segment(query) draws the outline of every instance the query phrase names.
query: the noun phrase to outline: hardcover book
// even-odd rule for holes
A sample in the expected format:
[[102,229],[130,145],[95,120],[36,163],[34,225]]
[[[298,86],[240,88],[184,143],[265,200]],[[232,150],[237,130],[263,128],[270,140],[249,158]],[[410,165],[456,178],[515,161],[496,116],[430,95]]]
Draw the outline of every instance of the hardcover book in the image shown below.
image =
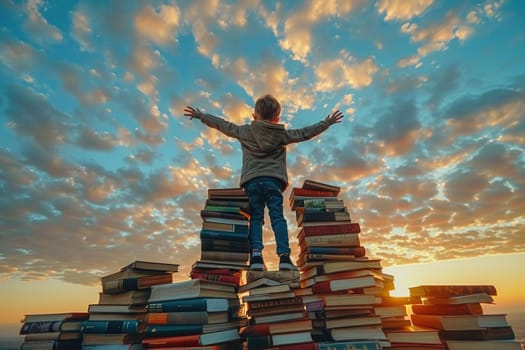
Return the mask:
[[340,187],[335,185],[321,182],[310,179],[305,179],[303,183],[302,188],[316,190],[335,192],[338,195],[341,189]]
[[221,331],[199,334],[176,336],[157,337],[145,338],[142,343],[147,349],[164,347],[177,348],[181,347],[188,348],[204,346],[223,343],[229,343],[226,345],[240,345],[238,344],[230,343],[240,339],[237,329],[229,329]]
[[237,298],[236,287],[231,284],[208,280],[198,279],[193,279],[191,280],[183,281],[170,284],[151,286],[151,294],[149,298],[150,303],[161,301],[185,299],[191,298],[204,297],[229,298]]
[[161,284],[172,283],[172,272],[163,273],[156,275],[152,275],[137,277],[130,277],[121,279],[111,280],[106,280],[102,281],[102,289],[103,293],[111,294],[115,294],[133,290],[141,289],[145,289],[155,285]]
[[480,341],[468,340],[447,340],[446,343],[449,350],[522,350],[522,347],[520,343],[514,340],[509,340],[505,341],[501,340],[484,340]]
[[147,312],[175,312],[198,311],[218,312],[227,311],[232,307],[239,307],[239,300],[234,301],[226,298],[208,298],[198,297],[196,298],[191,298],[176,300],[171,300],[156,302],[151,302],[147,304]]
[[412,313],[419,314],[448,315],[479,315],[483,314],[483,310],[480,303],[467,303],[465,304],[415,304],[411,306],[412,310]]
[[417,326],[426,327],[443,330],[458,330],[479,329],[489,327],[505,327],[509,326],[505,314],[468,315],[434,315],[412,314],[411,317],[412,323]]
[[422,286],[410,287],[409,289],[410,295],[414,296],[427,297],[451,297],[467,295],[473,294],[484,293],[494,296],[498,294],[497,293],[495,286],[491,285],[420,285]]

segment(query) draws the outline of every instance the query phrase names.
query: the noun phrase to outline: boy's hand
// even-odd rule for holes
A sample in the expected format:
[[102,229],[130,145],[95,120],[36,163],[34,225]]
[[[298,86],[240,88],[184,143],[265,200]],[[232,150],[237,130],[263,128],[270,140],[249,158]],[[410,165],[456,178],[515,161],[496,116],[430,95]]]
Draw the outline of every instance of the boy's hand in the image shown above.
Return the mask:
[[184,116],[186,116],[190,117],[190,120],[194,118],[201,119],[201,116],[204,114],[197,108],[195,108],[190,106],[186,106],[184,110]]
[[338,110],[337,110],[329,114],[325,119],[325,121],[329,123],[329,125],[332,125],[336,123],[340,123],[342,118],[344,116],[342,112]]

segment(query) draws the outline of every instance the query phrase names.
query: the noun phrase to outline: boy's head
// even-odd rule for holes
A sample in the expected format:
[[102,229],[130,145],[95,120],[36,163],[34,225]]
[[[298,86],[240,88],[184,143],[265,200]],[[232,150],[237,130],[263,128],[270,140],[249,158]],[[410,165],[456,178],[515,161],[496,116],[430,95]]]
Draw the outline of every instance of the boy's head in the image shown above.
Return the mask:
[[278,122],[280,113],[281,112],[281,108],[280,104],[276,98],[269,94],[267,94],[259,98],[258,98],[255,104],[255,109],[254,118],[257,120],[264,120],[274,122]]

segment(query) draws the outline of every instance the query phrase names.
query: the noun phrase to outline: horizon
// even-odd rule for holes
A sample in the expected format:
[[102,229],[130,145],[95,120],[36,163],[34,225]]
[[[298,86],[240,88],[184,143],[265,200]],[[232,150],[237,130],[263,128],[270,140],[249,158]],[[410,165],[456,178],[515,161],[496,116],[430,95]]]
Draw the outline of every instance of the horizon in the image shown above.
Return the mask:
[[[277,2],[273,1],[125,1],[97,2],[78,0],[61,3],[43,0],[0,1],[0,119],[4,128],[0,128],[0,237],[0,296],[9,296],[10,317],[24,310],[39,310],[46,296],[49,308],[81,306],[73,298],[60,298],[63,289],[91,301],[100,277],[135,260],[194,262],[199,259],[201,216],[208,188],[239,187],[242,155],[238,142],[183,116],[184,106],[191,105],[240,125],[251,121],[254,101],[267,92],[277,97],[282,107],[280,122],[288,128],[300,128],[317,122],[337,108],[344,113],[343,121],[309,141],[287,146],[289,184],[284,196],[308,179],[339,186],[352,220],[361,224],[361,240],[369,256],[380,257],[384,266],[397,266],[401,285],[434,278],[464,281],[493,277],[502,287],[504,305],[521,305],[525,298],[513,285],[524,286],[515,279],[525,261],[525,70],[524,1],[515,0],[465,0],[458,2],[379,0]],[[264,230],[266,263],[276,267],[274,236],[267,223]],[[297,255],[295,214],[284,204],[291,239],[292,257]],[[185,264],[180,273],[189,275],[189,264]],[[432,265],[432,273],[421,270]]]

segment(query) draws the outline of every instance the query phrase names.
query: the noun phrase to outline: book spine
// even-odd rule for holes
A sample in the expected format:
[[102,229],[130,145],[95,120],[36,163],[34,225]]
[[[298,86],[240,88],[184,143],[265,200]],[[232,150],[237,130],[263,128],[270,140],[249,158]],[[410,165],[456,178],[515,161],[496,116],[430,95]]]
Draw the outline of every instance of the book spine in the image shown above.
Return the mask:
[[246,262],[249,258],[249,252],[230,252],[226,251],[206,250],[201,250],[201,259],[204,260],[235,261]]
[[198,334],[203,333],[203,326],[198,324],[194,325],[180,324],[182,325],[150,325],[146,326],[143,334],[147,337],[148,336],[176,336]]
[[171,312],[194,311],[207,311],[208,307],[207,300],[203,298],[195,298],[191,299],[185,299],[173,301],[169,301],[149,303],[147,306],[147,312]]
[[200,215],[202,219],[209,218],[220,218],[236,220],[246,220],[246,216],[240,213],[231,212],[215,211],[205,210],[201,210]]
[[248,238],[248,231],[245,233],[234,232],[220,231],[206,229],[202,229],[200,232],[200,238],[203,239],[220,239],[227,240],[242,241],[246,241]]
[[208,324],[208,311],[192,311],[190,312],[173,312],[155,313],[151,313],[147,314],[145,321],[147,325],[157,325],[180,324]]
[[[142,340],[142,344],[146,346],[147,349],[177,347],[200,347],[201,343],[199,334],[191,334],[193,335],[188,335],[172,337],[169,336],[163,337],[146,338]],[[211,349],[215,349],[213,346]],[[205,349],[209,347],[203,348]]]
[[247,239],[242,241],[238,241],[219,239],[201,239],[201,250],[216,250],[220,251],[243,252],[249,252],[250,248],[250,245]]
[[61,327],[63,321],[47,321],[43,322],[25,322],[19,332],[19,334],[42,333],[52,332],[56,332],[60,331]]
[[139,330],[140,320],[133,320],[111,321],[99,321],[90,320],[82,322],[81,333],[88,333],[92,334],[96,333],[107,334],[117,334],[121,333],[132,334],[139,334]]
[[337,342],[333,342],[325,343],[322,342],[318,343],[318,350],[381,350],[382,348],[379,342],[375,341],[341,341]]
[[216,281],[227,283],[236,284],[238,285],[240,282],[240,276],[226,275],[207,273],[199,273],[191,272],[189,276],[193,279],[202,279]]
[[249,310],[253,310],[265,308],[276,307],[290,305],[298,305],[298,304],[302,305],[303,303],[302,297],[291,297],[293,298],[288,298],[269,300],[257,301],[249,302],[248,304],[248,308]]
[[361,246],[357,247],[328,247],[310,246],[306,248],[306,252],[310,254],[327,254],[352,255],[356,257],[361,257],[365,256],[365,248]]
[[472,294],[485,293],[493,296],[497,295],[496,288],[492,285],[433,285],[431,286],[424,286],[410,287],[409,289],[410,295],[414,296],[435,297],[450,297],[468,295]]
[[361,232],[359,223],[341,223],[343,224],[331,225],[324,225],[303,227],[301,231],[303,232],[305,237],[309,236],[322,235],[327,235],[347,233],[359,233]]
[[303,188],[292,188],[290,199],[296,196],[318,197],[337,197],[338,193],[337,191],[330,191],[318,190]]
[[416,314],[446,315],[481,315],[483,311],[480,303],[475,303],[471,304],[435,304],[437,305],[429,304],[418,304],[412,305],[412,312]]

